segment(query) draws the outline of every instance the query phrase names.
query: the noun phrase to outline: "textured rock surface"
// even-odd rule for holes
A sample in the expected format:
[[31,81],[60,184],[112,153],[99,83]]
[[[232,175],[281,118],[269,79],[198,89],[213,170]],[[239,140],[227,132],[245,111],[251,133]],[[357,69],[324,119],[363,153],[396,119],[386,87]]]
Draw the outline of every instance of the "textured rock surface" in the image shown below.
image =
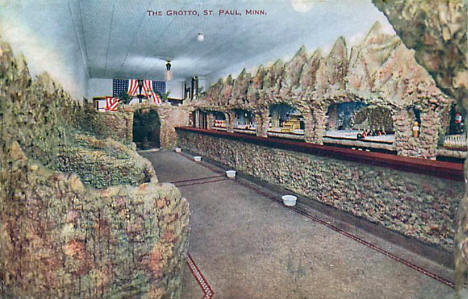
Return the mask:
[[[138,110],[145,109],[150,109],[156,111],[160,120],[161,125],[160,130],[160,147],[168,149],[174,148],[177,144],[177,135],[175,129],[177,127],[189,125],[189,116],[193,109],[186,106],[157,105],[139,104],[125,107],[126,113],[128,115],[132,115],[131,118],[133,119],[133,113]],[[133,122],[127,122],[126,131],[132,132]],[[129,119],[130,117],[128,116],[125,118]]]
[[2,284],[0,291],[1,297],[38,298],[97,298],[124,298],[146,296],[150,298],[178,298],[181,290],[180,271],[185,262],[188,232],[188,204],[180,198],[180,193],[173,185],[154,182],[146,183],[136,187],[122,185],[99,190],[85,188],[78,176],[51,171],[27,159],[16,142],[0,151],[4,157],[0,174],[0,245],[0,277]]
[[56,160],[54,161],[55,169],[65,172],[78,174],[84,183],[97,188],[104,188],[110,186],[122,184],[129,184],[134,185],[149,181],[155,174],[154,170],[150,162],[140,156],[133,150],[124,145],[109,138],[104,140],[98,139],[92,136],[80,135],[73,135],[74,141],[74,146],[65,147],[58,155]]
[[[415,50],[415,58],[432,76],[440,89],[454,98],[467,109],[468,105],[468,48],[467,31],[468,25],[467,2],[460,0],[425,1],[419,0],[397,0],[393,1],[373,0],[374,4],[384,13],[405,45],[409,48]],[[459,297],[468,297],[468,197],[466,193],[459,206],[457,216],[456,253],[455,259],[456,277],[456,286]],[[468,177],[468,164],[465,164],[465,178]]]
[[430,73],[437,83],[438,87],[451,96],[457,99],[468,99],[468,60],[466,56],[468,52],[467,27],[468,23],[466,2],[459,0],[426,1],[420,0],[397,0],[393,1],[373,0],[374,4],[384,13],[405,45],[411,49],[415,49],[416,60]]
[[131,129],[133,122],[133,113],[123,112],[124,111],[108,112],[97,112],[91,105],[86,105],[83,110],[84,111],[83,116],[81,116],[79,120],[81,128],[92,133],[100,138],[110,138],[125,144],[131,144],[133,140],[133,133]]
[[[345,40],[341,37],[337,40],[329,54],[324,58],[318,49],[309,57],[304,47],[300,48],[291,60],[285,63],[279,59],[269,67],[260,66],[253,75],[243,71],[234,81],[230,75],[226,80],[220,80],[207,91],[207,96],[192,104],[193,109],[228,112],[237,109],[249,110],[257,116],[257,135],[264,136],[268,123],[268,107],[273,104],[284,103],[296,108],[303,116],[305,124],[305,138],[306,142],[322,143],[326,122],[325,114],[331,104],[357,101],[387,109],[395,120],[394,128],[397,133],[395,147],[399,155],[435,158],[438,134],[442,127],[441,118],[447,118],[449,108],[453,100],[444,95],[436,86],[434,81],[424,68],[417,64],[412,51],[408,50],[397,36],[384,34],[380,24],[376,22],[362,42],[353,47],[349,59]],[[426,117],[421,127],[432,128],[431,130],[421,129],[421,138],[411,141],[413,119],[408,118],[399,122],[400,116],[414,108],[432,117]],[[242,99],[247,88],[247,101]],[[233,126],[233,118],[228,126]],[[249,86],[245,86],[249,78]]]
[[313,200],[319,201],[406,235],[443,248],[450,251],[454,250],[454,233],[455,225],[454,218],[459,200],[462,196],[464,188],[463,183],[362,164],[260,146],[248,143],[183,131],[179,131],[179,142],[180,146],[211,159],[270,183],[279,185]]
[[[0,298],[131,298],[136,297],[159,298],[179,298],[181,289],[181,268],[184,264],[187,245],[189,212],[187,203],[173,185],[159,184],[149,161],[141,157],[128,146],[111,139],[98,139],[107,133],[95,129],[107,125],[78,104],[45,73],[34,80],[30,77],[26,63],[21,57],[15,59],[8,44],[0,41]],[[83,121],[91,118],[95,119],[89,123]]]

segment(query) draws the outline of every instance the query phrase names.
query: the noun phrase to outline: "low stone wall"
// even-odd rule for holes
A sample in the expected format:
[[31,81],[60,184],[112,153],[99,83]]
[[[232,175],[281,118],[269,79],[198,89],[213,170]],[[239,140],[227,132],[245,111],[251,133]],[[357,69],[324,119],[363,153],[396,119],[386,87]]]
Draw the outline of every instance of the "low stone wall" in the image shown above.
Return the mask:
[[151,182],[137,186],[121,185],[99,190],[85,187],[78,176],[52,171],[30,160],[25,156],[18,143],[14,143],[0,150],[5,162],[0,169],[0,286],[0,298],[179,298],[181,290],[181,275],[188,246],[189,220],[188,204],[181,196],[179,191],[172,184],[158,184],[155,176]]
[[89,185],[99,189],[122,184],[138,185],[145,182],[149,182],[152,177],[155,176],[155,172],[150,161],[137,154],[137,152],[122,144],[112,139],[108,138],[103,140],[90,136],[78,134],[71,137],[75,140],[70,145],[61,150],[56,159],[54,169],[64,172],[78,174],[85,185]]
[[309,198],[361,217],[407,236],[415,238],[427,243],[437,245],[449,251],[454,251],[455,216],[458,204],[464,192],[464,183],[460,182],[364,164],[263,146],[241,141],[211,136],[193,132],[178,130],[179,146],[272,184],[276,184]]
[[133,113],[131,112],[120,111],[112,112],[98,112],[92,107],[87,107],[85,115],[83,115],[80,121],[83,129],[92,133],[101,138],[110,138],[123,143],[128,144],[133,142],[133,134],[132,130],[133,124]]

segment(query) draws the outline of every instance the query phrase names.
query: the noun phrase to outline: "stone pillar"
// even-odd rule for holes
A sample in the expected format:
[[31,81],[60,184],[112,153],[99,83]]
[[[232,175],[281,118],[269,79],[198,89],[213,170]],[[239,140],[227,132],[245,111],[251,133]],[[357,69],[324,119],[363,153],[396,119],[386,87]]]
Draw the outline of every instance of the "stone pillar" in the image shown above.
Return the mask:
[[409,156],[409,152],[411,148],[409,141],[412,135],[411,119],[410,115],[406,109],[402,109],[393,113],[392,117],[393,121],[393,124],[395,132],[395,139],[394,144],[398,155],[405,156]]
[[429,159],[436,159],[437,152],[437,148],[439,133],[439,129],[441,125],[440,121],[440,117],[439,113],[432,111],[428,111],[430,112],[421,113],[420,138],[419,136],[422,155],[422,157]]
[[304,129],[304,136],[305,142],[309,143],[313,143],[314,141],[314,134],[315,124],[314,119],[312,113],[312,111],[307,112],[309,113],[304,113],[303,115],[305,128]]
[[213,129],[214,125],[215,117],[214,113],[210,112],[208,112],[207,115],[207,129]]
[[262,137],[267,137],[267,132],[269,127],[268,114],[269,113],[268,110],[262,110],[262,111],[255,113],[255,118],[257,126],[256,135]]
[[309,138],[308,137],[308,142],[314,143],[317,144],[323,144],[323,137],[325,133],[326,121],[326,110],[322,107],[316,107],[312,109],[313,131]]
[[170,106],[164,107],[160,106],[157,111],[159,115],[161,124],[160,131],[160,144],[161,148],[171,149],[177,145],[177,134],[175,130],[176,127],[186,126],[189,121],[190,111],[180,107]]
[[235,116],[234,112],[231,111],[226,113],[227,117],[227,132],[234,132],[234,126]]
[[133,142],[133,127],[134,113],[132,112],[127,112],[126,125],[127,139],[129,142]]
[[430,159],[435,159],[436,157],[437,144],[438,140],[438,130],[440,126],[439,114],[433,111],[425,112],[421,112],[420,116],[421,120],[419,137],[413,137],[413,127],[414,119],[407,110],[403,109],[394,113],[393,117],[395,132],[395,145],[398,155],[412,157],[418,157]]
[[330,105],[328,121],[329,125],[329,130],[335,130],[337,129],[338,115],[338,105],[336,104],[332,105]]

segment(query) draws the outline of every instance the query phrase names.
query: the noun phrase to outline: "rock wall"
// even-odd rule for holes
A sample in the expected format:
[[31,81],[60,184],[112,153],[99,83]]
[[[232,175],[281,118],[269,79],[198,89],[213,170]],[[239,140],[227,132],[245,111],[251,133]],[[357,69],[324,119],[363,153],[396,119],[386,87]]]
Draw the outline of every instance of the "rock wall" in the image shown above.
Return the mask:
[[[128,115],[131,114],[133,120],[133,113],[138,110],[143,109],[150,109],[157,112],[161,123],[160,134],[160,144],[161,148],[171,149],[177,145],[177,134],[175,130],[176,127],[187,126],[189,123],[190,114],[193,110],[193,108],[185,106],[172,106],[167,104],[161,105],[139,104],[137,105],[127,106],[123,109],[127,115],[126,119],[129,119]],[[127,127],[121,132],[126,131],[132,132],[133,122],[126,122]]]
[[83,116],[80,117],[80,126],[85,130],[91,132],[96,136],[103,139],[110,138],[125,144],[131,144],[133,141],[133,134],[132,130],[133,120],[133,113],[123,111],[109,112],[97,112],[92,105],[87,104],[84,108]]
[[187,250],[189,212],[187,203],[172,184],[159,184],[150,162],[140,156],[130,147],[98,134],[94,128],[104,125],[97,119],[90,123],[84,122],[91,115],[45,74],[33,80],[22,57],[14,58],[10,47],[0,40],[0,297],[5,298],[129,298],[136,297],[159,298],[180,298],[181,276]]
[[160,139],[162,148],[171,149],[177,146],[177,134],[175,130],[176,127],[187,126],[188,124],[191,109],[187,109],[186,107],[166,106],[161,106],[157,109],[161,120],[161,128]]
[[[393,1],[373,0],[374,4],[384,13],[405,45],[409,48],[415,50],[415,57],[418,63],[424,67],[432,76],[440,89],[457,100],[459,105],[468,110],[468,61],[467,56],[468,50],[467,27],[468,29],[467,2],[462,0],[423,1],[419,0],[397,0]],[[460,203],[457,218],[455,269],[456,287],[459,298],[468,298],[468,193],[464,197]],[[465,178],[468,177],[468,166],[465,162]]]
[[157,180],[137,186],[121,185],[99,190],[84,187],[78,176],[49,170],[26,158],[18,143],[14,142],[3,152],[7,165],[3,164],[0,173],[1,202],[0,209],[0,277],[2,285],[0,295],[9,298],[125,298],[146,296],[150,298],[179,298],[181,289],[181,269],[184,264],[187,245],[189,212],[188,205],[174,186],[169,184],[157,184]]
[[333,159],[257,145],[246,142],[222,138],[184,131],[179,131],[179,146],[208,158],[270,183],[278,185],[302,195],[310,200],[316,200],[388,228],[402,234],[445,249],[454,252],[455,213],[464,189],[464,183],[353,162]]
[[[325,133],[326,115],[329,106],[336,103],[353,102],[357,101],[390,110],[393,117],[397,119],[407,111],[414,108],[431,116],[425,118],[421,125],[432,130],[421,130],[421,138],[411,143],[410,138],[397,138],[395,146],[399,155],[435,158],[439,130],[442,125],[439,120],[446,115],[453,100],[444,95],[436,86],[434,81],[424,68],[417,64],[413,52],[406,48],[398,37],[383,33],[380,23],[375,23],[365,38],[348,53],[345,40],[341,37],[336,41],[328,56],[323,57],[320,50],[315,51],[312,55],[308,54],[304,47],[300,48],[293,58],[287,62],[279,60],[269,66],[260,66],[254,75],[243,70],[236,79],[231,76],[224,80],[220,80],[207,90],[206,96],[192,105],[195,110],[230,112],[236,109],[249,110],[258,116],[257,136],[264,136],[267,125],[268,107],[273,104],[284,103],[296,108],[302,115],[306,123],[305,132],[305,141],[321,144]],[[399,136],[410,136],[412,128],[399,120],[392,125]]]

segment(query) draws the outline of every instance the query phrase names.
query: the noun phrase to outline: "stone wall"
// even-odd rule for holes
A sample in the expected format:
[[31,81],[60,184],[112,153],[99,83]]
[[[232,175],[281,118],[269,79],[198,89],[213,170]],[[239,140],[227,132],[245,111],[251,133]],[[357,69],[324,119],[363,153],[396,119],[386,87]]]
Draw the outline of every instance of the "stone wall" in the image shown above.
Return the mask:
[[129,112],[122,111],[110,112],[100,112],[96,111],[93,106],[88,104],[84,107],[85,113],[80,119],[81,128],[88,131],[101,138],[110,138],[125,144],[131,144],[133,141],[133,131],[132,133],[133,118],[134,114]]
[[136,297],[159,298],[180,298],[181,276],[187,250],[189,212],[187,203],[172,184],[159,184],[151,163],[137,154],[131,147],[109,138],[103,139],[107,132],[96,129],[108,125],[98,119],[106,119],[119,123],[119,117],[107,115],[102,118],[95,118],[46,74],[31,79],[25,60],[20,56],[15,59],[9,46],[0,40],[0,298],[132,298]]
[[174,186],[169,184],[158,184],[157,180],[137,186],[121,185],[99,190],[84,187],[78,176],[49,170],[26,158],[17,142],[5,147],[4,157],[9,163],[3,164],[0,173],[1,204],[0,209],[0,277],[1,283],[0,296],[7,298],[123,298],[146,296],[150,298],[179,298],[181,289],[181,270],[184,265],[188,236],[188,205]]
[[176,147],[177,143],[177,134],[175,130],[176,127],[187,126],[189,120],[191,109],[187,109],[187,107],[179,106],[159,106],[158,111],[161,121],[161,128],[160,139],[162,148],[170,149]]
[[449,251],[454,251],[455,215],[458,203],[463,194],[464,184],[459,182],[347,161],[261,146],[245,142],[179,130],[179,145],[183,148],[194,152],[269,183],[278,185],[302,195],[310,200],[316,200],[341,210],[366,219],[407,236],[441,247]]
[[[405,45],[409,48],[415,50],[415,58],[432,76],[440,89],[457,100],[457,104],[464,107],[465,111],[468,110],[468,61],[467,57],[468,49],[468,33],[467,2],[462,0],[425,1],[417,0],[397,0],[391,1],[373,0],[374,4],[384,13]],[[455,268],[456,288],[459,299],[468,297],[468,195],[467,192],[459,205],[457,220]],[[465,178],[468,177],[468,168],[465,161]]]
[[[409,110],[415,108],[431,117],[425,118],[421,126],[429,129],[421,130],[421,138],[413,141],[409,138],[396,138],[395,147],[399,155],[432,158],[436,157],[437,135],[442,125],[440,119],[447,115],[449,107],[453,100],[444,95],[436,86],[434,81],[424,68],[417,64],[413,52],[406,47],[397,36],[387,34],[383,32],[380,24],[376,23],[363,40],[352,48],[349,55],[344,38],[340,37],[325,58],[319,49],[310,56],[302,46],[290,61],[286,62],[279,60],[269,66],[259,66],[255,74],[251,74],[243,70],[235,79],[230,75],[225,80],[221,79],[207,90],[206,96],[192,104],[193,108],[205,111],[218,111],[229,113],[236,109],[248,110],[257,115],[257,136],[264,136],[268,123],[268,107],[273,104],[284,103],[296,108],[304,117],[306,142],[322,144],[326,123],[326,114],[329,106],[336,103],[353,102],[361,102],[389,110],[394,118],[398,119]],[[412,135],[412,127],[397,120],[393,126],[399,137]]]
[[[144,104],[140,104],[128,106],[125,106],[123,110],[127,115],[126,119],[129,119],[128,114],[132,114],[132,120],[133,118],[133,113],[138,110],[143,109],[151,109],[157,112],[161,123],[160,134],[160,144],[161,148],[171,149],[177,145],[177,135],[175,129],[177,127],[189,125],[190,113],[194,110],[190,107],[184,106],[172,106],[168,104],[158,105],[151,105],[146,103]],[[122,127],[122,132],[127,131],[132,132],[133,122],[128,121],[124,130]]]

